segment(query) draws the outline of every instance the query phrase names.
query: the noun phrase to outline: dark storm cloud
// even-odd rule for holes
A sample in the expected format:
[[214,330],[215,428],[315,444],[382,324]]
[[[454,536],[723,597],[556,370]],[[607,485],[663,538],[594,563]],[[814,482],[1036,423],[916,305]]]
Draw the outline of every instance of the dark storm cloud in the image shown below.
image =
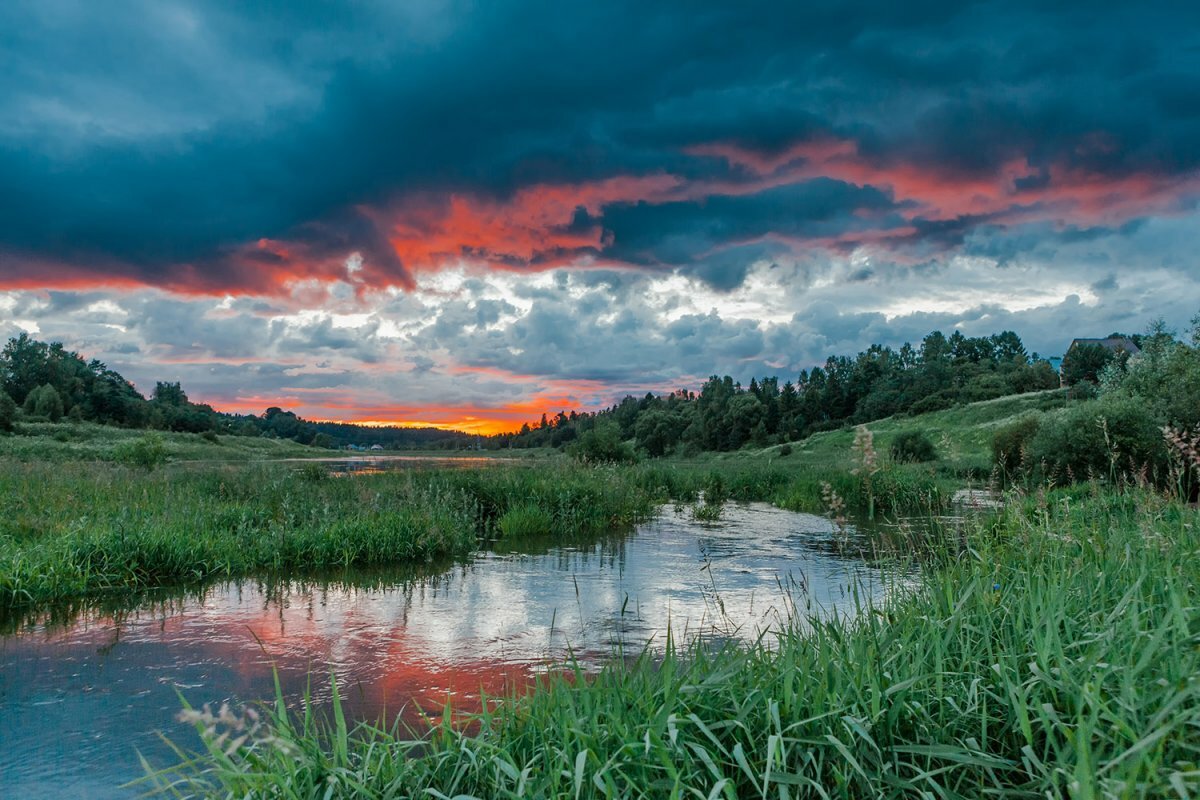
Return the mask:
[[[1013,176],[1015,195],[1038,193],[1035,204],[1064,183],[1063,170],[1099,184],[1131,176],[1180,176],[1200,166],[1200,114],[1197,110],[1200,10],[1172,2],[1136,5],[922,2],[879,2],[643,4],[433,3],[397,11],[382,5],[283,4],[263,11],[240,4],[8,4],[0,12],[4,68],[0,78],[0,282],[31,286],[39,279],[84,285],[98,274],[185,291],[270,293],[292,278],[345,279],[343,261],[354,251],[364,256],[363,282],[412,287],[412,268],[390,245],[385,210],[399,196],[459,193],[502,204],[526,186],[587,183],[619,175],[675,174],[688,183],[723,180],[741,197],[683,196],[662,207],[635,197],[607,199],[553,231],[565,235],[589,220],[605,232],[596,245],[554,247],[531,256],[494,251],[496,264],[548,266],[579,253],[684,267],[721,289],[737,285],[746,267],[710,253],[762,233],[830,237],[865,226],[852,212],[879,186],[824,188],[828,216],[795,197],[814,188],[754,186],[744,166],[686,155],[689,147],[719,141],[768,159],[798,143],[822,138],[855,142],[861,158],[884,178],[899,165],[938,176],[994,175],[1013,159],[1028,161],[1030,172]],[[935,248],[955,247],[988,216],[964,214],[922,223],[913,236]]]

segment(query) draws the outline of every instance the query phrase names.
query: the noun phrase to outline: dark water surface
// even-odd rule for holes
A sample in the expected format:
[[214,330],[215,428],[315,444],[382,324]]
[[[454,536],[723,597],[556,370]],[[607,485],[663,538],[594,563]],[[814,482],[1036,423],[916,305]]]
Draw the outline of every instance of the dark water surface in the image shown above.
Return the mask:
[[853,593],[878,598],[888,589],[878,569],[844,551],[826,518],[753,504],[728,506],[720,522],[704,524],[670,508],[632,532],[577,544],[505,546],[476,555],[469,563],[415,571],[359,573],[307,580],[229,582],[189,593],[148,597],[140,607],[120,612],[88,610],[66,620],[32,619],[0,638],[0,798],[100,798],[137,796],[139,790],[121,785],[142,775],[138,753],[160,767],[173,760],[159,732],[191,750],[200,744],[192,730],[176,721],[181,695],[194,705],[263,700],[273,697],[273,669],[278,669],[287,696],[297,704],[307,686],[318,701],[329,701],[329,672],[335,672],[349,714],[372,720],[455,703],[469,708],[482,689],[494,694],[524,683],[571,650],[587,664],[598,664],[622,645],[630,651],[664,642],[669,628],[676,637],[750,638],[766,627],[778,627],[793,601],[801,614],[854,613]]

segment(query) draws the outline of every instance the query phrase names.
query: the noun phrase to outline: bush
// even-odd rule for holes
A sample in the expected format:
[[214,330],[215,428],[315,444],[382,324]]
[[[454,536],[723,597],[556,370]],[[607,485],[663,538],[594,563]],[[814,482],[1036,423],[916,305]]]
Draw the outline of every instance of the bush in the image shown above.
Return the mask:
[[575,458],[586,463],[634,463],[637,459],[635,451],[629,443],[622,441],[619,427],[615,423],[605,422],[598,422],[593,429],[584,432],[575,443],[568,447],[568,452]]
[[778,450],[778,455],[781,457],[786,457],[790,455],[793,451],[791,444],[783,444]]
[[923,431],[915,430],[901,432],[893,440],[890,447],[891,460],[898,462],[915,463],[932,461],[937,458],[936,449],[933,443]]
[[1086,401],[1046,419],[1033,437],[1029,448],[1032,461],[1044,469],[1044,477],[1057,482],[1072,482],[1097,477],[1115,480],[1121,476],[1141,475],[1160,482],[1166,478],[1167,452],[1161,429],[1161,423],[1148,413],[1143,402],[1130,397],[1107,397],[1100,400]]
[[916,402],[909,408],[909,413],[915,416],[936,411],[947,409],[954,405],[955,400],[951,395],[940,393],[927,396]]
[[1038,416],[1027,415],[997,430],[993,436],[991,447],[994,462],[1007,474],[1014,474],[1029,467],[1029,447],[1031,441],[1038,431],[1040,423]]
[[150,432],[135,440],[123,443],[115,450],[116,460],[127,465],[139,467],[149,470],[165,462],[167,457],[164,441],[158,433]]
[[8,394],[0,389],[0,431],[7,432],[13,430],[14,423],[17,412],[17,408],[16,404]]

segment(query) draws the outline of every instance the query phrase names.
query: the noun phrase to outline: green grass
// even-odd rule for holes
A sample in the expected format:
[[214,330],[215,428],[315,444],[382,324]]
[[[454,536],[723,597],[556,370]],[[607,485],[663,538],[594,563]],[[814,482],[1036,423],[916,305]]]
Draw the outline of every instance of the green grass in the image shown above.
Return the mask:
[[[124,449],[146,437],[148,431],[87,423],[42,423],[24,422],[17,425],[14,434],[0,434],[0,459],[29,462],[50,461],[93,461],[122,462]],[[195,433],[153,432],[161,437],[166,458],[173,461],[198,460],[241,461],[334,456],[335,452],[307,447],[288,440],[222,435],[213,442]]]
[[[899,433],[912,430],[922,431],[935,443],[941,472],[956,477],[986,477],[991,469],[991,440],[996,430],[1026,414],[1044,412],[1062,408],[1065,400],[1061,389],[1017,395],[968,404],[917,416],[899,415],[869,423],[865,426],[875,434],[875,447],[881,453],[887,452],[893,440]],[[780,456],[782,445],[717,455],[717,461],[785,463],[819,467],[849,468],[851,460],[851,447],[855,434],[853,426],[842,429],[817,433],[801,441],[791,443],[790,455]]]
[[548,511],[533,503],[527,503],[510,509],[497,519],[496,527],[501,536],[508,538],[525,538],[533,536],[544,536],[553,532],[555,521],[553,515]]
[[502,469],[415,470],[334,478],[310,465],[170,467],[153,471],[94,464],[24,464],[0,463],[0,608],[52,602],[119,591],[132,592],[155,586],[193,583],[254,573],[393,564],[468,553],[499,530],[514,510],[535,506],[545,523],[529,533],[552,529],[562,535],[607,530],[636,522],[652,513],[654,501],[621,471],[563,465],[553,471],[513,466]]
[[920,588],[848,621],[819,622],[755,644],[712,652],[692,642],[629,665],[618,662],[593,676],[567,669],[528,695],[494,703],[467,724],[449,714],[424,735],[350,724],[335,705],[330,723],[291,714],[280,704],[232,735],[213,717],[194,713],[207,750],[152,778],[166,793],[208,797],[749,798],[1195,797],[1200,791],[1200,514],[1147,493],[1116,494],[1085,487],[1021,502],[969,532],[964,550],[948,551]]

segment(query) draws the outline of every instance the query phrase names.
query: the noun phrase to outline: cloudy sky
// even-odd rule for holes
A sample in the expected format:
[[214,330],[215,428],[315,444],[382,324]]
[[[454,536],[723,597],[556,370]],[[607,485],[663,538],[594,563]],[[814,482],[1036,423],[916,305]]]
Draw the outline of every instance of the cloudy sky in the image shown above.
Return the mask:
[[1181,2],[834,2],[528,3],[522,2],[272,3],[266,11],[238,2],[15,0],[0,5],[0,338],[26,331],[104,360],[148,391],[157,379],[180,380],[193,398],[245,413],[280,404],[310,418],[433,423],[487,431],[511,427],[548,409],[597,407],[625,394],[693,386],[710,374],[790,376],[832,354],[851,354],[875,341],[898,345],[936,328],[979,334],[1014,328],[1039,353],[1060,354],[1071,337],[1141,330],[1156,316],[1181,329],[1200,306],[1200,5]]

